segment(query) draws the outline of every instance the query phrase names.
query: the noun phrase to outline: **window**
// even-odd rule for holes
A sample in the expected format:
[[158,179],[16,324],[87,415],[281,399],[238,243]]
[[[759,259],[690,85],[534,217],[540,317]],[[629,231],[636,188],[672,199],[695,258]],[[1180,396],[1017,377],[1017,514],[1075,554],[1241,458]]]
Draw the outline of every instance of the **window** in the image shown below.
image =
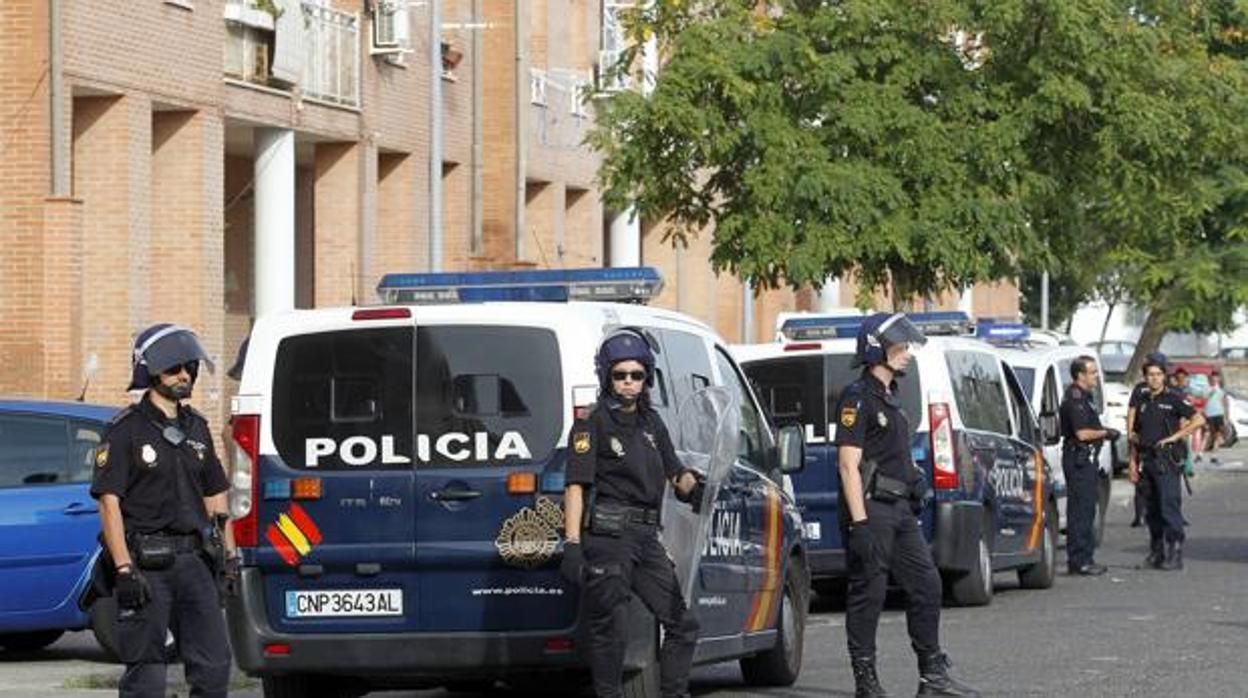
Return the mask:
[[738,454],[741,459],[757,469],[765,472],[768,468],[768,460],[766,456],[765,427],[743,379],[722,349],[717,346],[715,354],[717,366],[723,378],[724,386],[737,398],[740,411]]
[[410,17],[409,0],[378,0],[374,5],[372,54],[399,54],[410,50]]
[[1045,373],[1045,379],[1041,410],[1042,414],[1050,415],[1057,415],[1060,404],[1060,393],[1054,367],[1049,367]]
[[705,341],[702,337],[686,332],[661,329],[660,334],[671,374],[669,382],[673,390],[673,398],[677,411],[684,399],[711,384],[711,369]]
[[[413,339],[410,327],[331,332],[288,337],[280,342],[275,362],[272,403],[274,440],[280,457],[291,467],[311,466],[323,469],[362,467],[411,468],[409,460],[413,453]],[[343,462],[340,450],[352,437],[355,450],[349,464]],[[336,447],[321,452],[310,444],[331,442]]]
[[805,355],[779,358],[754,362],[744,365],[743,369],[755,386],[760,400],[777,426],[796,424],[811,430],[815,439],[820,440],[827,438],[827,410],[825,402],[824,357],[819,355]]
[[560,356],[555,333],[545,329],[520,327],[446,325],[417,328],[416,337],[416,407],[415,424],[418,444],[440,465],[507,464],[545,459],[553,450],[562,432],[564,411]]
[[1025,367],[1014,365],[1012,369],[1025,395],[1029,396],[1033,394],[1035,383],[1035,369],[1030,367]]
[[105,428],[104,424],[76,421],[70,422],[69,465],[68,477],[71,482],[91,482],[95,465],[95,452],[98,445],[102,442],[103,432]]
[[1017,426],[1016,436],[1021,440],[1035,446],[1040,446],[1039,429],[1027,399],[1024,395],[1015,375],[1008,365],[1002,363],[1001,369],[1006,378],[1011,411],[1014,416],[1014,421]]
[[11,414],[0,416],[0,487],[17,487],[35,485],[64,483],[70,481],[69,457],[66,421],[58,418]]
[[965,428],[1004,434],[1012,434],[1008,407],[998,361],[990,354],[971,351],[951,351],[946,354],[946,360],[958,409]]

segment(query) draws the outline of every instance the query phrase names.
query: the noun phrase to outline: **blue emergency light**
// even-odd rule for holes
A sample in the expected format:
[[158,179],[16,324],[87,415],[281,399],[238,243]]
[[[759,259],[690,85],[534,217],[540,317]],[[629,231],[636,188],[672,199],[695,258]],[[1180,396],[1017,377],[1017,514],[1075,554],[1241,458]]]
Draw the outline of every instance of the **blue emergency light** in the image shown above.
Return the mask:
[[377,287],[383,304],[446,304],[495,301],[533,301],[548,302],[591,301],[645,303],[658,295],[663,287],[662,277],[654,267],[622,267],[618,268],[600,268],[452,273],[394,273],[385,275]]
[[962,311],[934,311],[919,313],[907,313],[907,317],[913,325],[927,336],[947,336],[970,335],[974,333],[974,324],[968,314]]
[[863,316],[837,316],[815,315],[810,317],[798,317],[787,319],[781,326],[780,332],[787,341],[812,341],[855,337],[863,320]]
[[1030,330],[1027,325],[1020,323],[1000,323],[982,318],[976,325],[976,337],[994,344],[1020,344],[1026,342],[1030,335]]

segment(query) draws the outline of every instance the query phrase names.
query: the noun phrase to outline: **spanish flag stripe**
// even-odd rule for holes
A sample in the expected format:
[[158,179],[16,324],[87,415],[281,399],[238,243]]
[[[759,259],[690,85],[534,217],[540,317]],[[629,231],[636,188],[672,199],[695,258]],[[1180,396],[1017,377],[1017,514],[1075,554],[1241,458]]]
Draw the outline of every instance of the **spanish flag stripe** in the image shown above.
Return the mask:
[[292,502],[289,513],[291,519],[306,536],[312,545],[319,545],[322,541],[322,535],[317,526],[307,514],[302,507]]
[[304,535],[290,518],[290,517],[283,513],[279,517],[277,521],[277,526],[288,539],[300,555],[306,555],[311,551],[311,547],[307,539]]
[[1043,500],[1044,476],[1042,456],[1037,453],[1034,458],[1034,469],[1035,485],[1033,499],[1035,510],[1033,514],[1033,520],[1027,546],[1028,551],[1034,550],[1039,543],[1043,528],[1045,505]]
[[770,625],[775,608],[774,604],[780,567],[779,558],[780,519],[779,515],[778,498],[774,489],[769,488],[767,493],[766,516],[767,522],[764,543],[764,560],[766,569],[763,587],[756,594],[747,625],[748,631],[759,631]]
[[298,562],[298,555],[275,525],[271,523],[266,529],[266,538],[273,546],[282,558],[288,565],[293,566]]

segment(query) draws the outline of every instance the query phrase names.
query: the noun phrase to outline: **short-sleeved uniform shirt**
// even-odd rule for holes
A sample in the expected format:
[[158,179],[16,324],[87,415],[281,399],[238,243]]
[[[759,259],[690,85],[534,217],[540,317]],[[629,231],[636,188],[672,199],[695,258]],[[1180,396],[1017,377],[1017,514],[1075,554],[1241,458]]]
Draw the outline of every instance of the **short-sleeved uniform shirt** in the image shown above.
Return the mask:
[[660,416],[652,410],[643,408],[630,413],[599,404],[586,419],[575,421],[570,433],[566,483],[595,487],[597,497],[627,505],[657,509],[662,503],[666,482],[678,476],[684,469],[676,454],[668,432]]
[[1142,446],[1148,447],[1178,431],[1181,426],[1181,420],[1193,418],[1195,410],[1179,391],[1172,388],[1164,388],[1161,392],[1155,395],[1146,389],[1141,392],[1136,408],[1135,428]]
[[895,380],[887,388],[878,379],[865,370],[861,377],[844,389],[835,414],[837,422],[835,442],[837,446],[854,446],[863,449],[863,460],[874,460],[880,474],[911,484],[919,475],[913,463],[910,445],[912,433],[910,425],[902,409]]
[[[170,420],[151,402],[150,395],[145,394],[142,400],[123,411],[109,426],[97,451],[91,493],[96,499],[105,494],[113,494],[119,497],[126,533],[192,533],[209,524],[202,498],[225,492],[229,485],[214,448],[206,419],[192,408],[179,405],[177,419]],[[186,438],[176,447],[162,432],[169,426],[176,427]]]
[[1092,394],[1073,383],[1067,389],[1059,408],[1059,415],[1063,440],[1063,448],[1072,450],[1078,446],[1087,445],[1077,438],[1077,431],[1088,429],[1103,429],[1092,398]]

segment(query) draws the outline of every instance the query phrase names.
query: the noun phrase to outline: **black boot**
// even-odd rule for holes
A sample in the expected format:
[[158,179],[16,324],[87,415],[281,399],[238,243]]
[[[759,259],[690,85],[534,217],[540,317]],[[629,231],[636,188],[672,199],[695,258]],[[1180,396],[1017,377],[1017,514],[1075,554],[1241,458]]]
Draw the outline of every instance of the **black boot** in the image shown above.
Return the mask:
[[855,698],[887,698],[887,694],[879,683],[873,658],[866,659],[852,659],[851,664],[855,682]]
[[1165,557],[1163,547],[1162,541],[1159,539],[1154,541],[1150,541],[1150,552],[1142,562],[1136,569],[1160,569]]
[[951,662],[944,653],[939,651],[932,654],[919,657],[919,670],[920,674],[918,690],[915,697],[930,696],[960,696],[977,698],[981,695],[977,690],[959,681],[950,675]]
[[1158,566],[1158,569],[1170,571],[1179,570],[1183,570],[1182,549],[1182,543],[1177,541],[1171,541],[1166,543],[1166,548],[1164,557]]

